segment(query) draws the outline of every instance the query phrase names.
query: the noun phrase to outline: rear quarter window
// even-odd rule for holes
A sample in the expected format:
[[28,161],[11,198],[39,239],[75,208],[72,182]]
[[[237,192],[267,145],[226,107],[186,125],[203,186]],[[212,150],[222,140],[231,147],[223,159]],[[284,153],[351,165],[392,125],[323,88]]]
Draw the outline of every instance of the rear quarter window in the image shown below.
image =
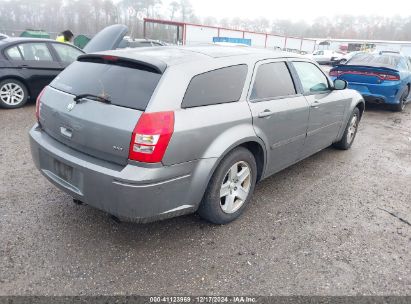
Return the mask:
[[182,108],[187,108],[211,105],[238,101],[240,99],[243,89],[248,70],[247,65],[243,64],[218,69],[197,75],[193,77],[189,84],[182,102]]
[[50,86],[57,89],[74,95],[89,94],[100,96],[109,99],[112,104],[144,111],[162,75],[157,73],[136,67],[136,68],[121,65],[101,63],[76,61],[67,68],[58,76],[53,81]]

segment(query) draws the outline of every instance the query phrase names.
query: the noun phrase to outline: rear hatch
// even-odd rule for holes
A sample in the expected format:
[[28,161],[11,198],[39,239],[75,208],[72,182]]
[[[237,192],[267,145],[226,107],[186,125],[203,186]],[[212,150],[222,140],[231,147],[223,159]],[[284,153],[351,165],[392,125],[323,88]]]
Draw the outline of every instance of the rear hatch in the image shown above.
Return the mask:
[[[40,115],[40,123],[43,130],[49,135],[60,142],[74,149],[98,158],[122,165],[127,164],[130,143],[133,129],[144,111],[162,75],[162,71],[152,65],[112,56],[102,55],[85,55],[80,58],[61,73],[44,92],[41,98]],[[84,94],[91,94],[76,101],[75,97]]]
[[124,37],[128,31],[127,26],[120,24],[117,24],[106,27],[95,35],[86,45],[82,50],[86,53],[93,53],[103,51],[116,49],[120,47]]

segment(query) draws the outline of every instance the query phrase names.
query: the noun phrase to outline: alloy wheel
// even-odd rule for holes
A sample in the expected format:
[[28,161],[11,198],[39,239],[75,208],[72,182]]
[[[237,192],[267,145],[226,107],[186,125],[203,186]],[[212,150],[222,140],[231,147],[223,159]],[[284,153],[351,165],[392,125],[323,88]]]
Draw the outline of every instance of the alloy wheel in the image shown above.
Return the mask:
[[9,82],[10,83],[5,83],[0,89],[0,98],[2,102],[8,105],[14,106],[20,104],[24,99],[24,92],[23,88],[19,85],[15,83]]
[[357,130],[358,124],[358,116],[356,115],[354,115],[351,120],[349,126],[347,134],[347,142],[350,144],[353,140],[355,136]]
[[220,205],[223,212],[228,213],[233,213],[240,209],[245,202],[248,196],[250,191],[252,178],[251,173],[250,166],[247,162],[239,161],[230,167],[223,180],[220,190]]

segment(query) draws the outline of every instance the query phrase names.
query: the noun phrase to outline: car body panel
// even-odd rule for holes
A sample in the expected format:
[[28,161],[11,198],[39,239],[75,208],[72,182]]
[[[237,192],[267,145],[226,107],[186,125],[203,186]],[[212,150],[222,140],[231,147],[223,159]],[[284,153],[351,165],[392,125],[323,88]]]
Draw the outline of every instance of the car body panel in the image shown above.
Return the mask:
[[[115,134],[124,134],[122,144],[131,139],[131,132],[138,119],[133,110],[89,101],[78,107],[77,117],[86,122],[87,128],[81,136],[81,140],[92,140],[87,145],[94,146],[96,151],[90,152],[55,135],[36,124],[30,132],[31,149],[36,166],[51,182],[77,199],[122,218],[135,221],[148,221],[195,211],[200,204],[210,179],[221,161],[229,152],[241,145],[253,144],[261,148],[262,154],[260,175],[263,179],[340,139],[343,131],[354,108],[364,101],[359,94],[350,90],[337,91],[332,89],[322,96],[302,94],[301,85],[296,82],[297,95],[286,98],[255,103],[248,101],[256,67],[262,62],[284,61],[291,65],[293,60],[311,61],[292,54],[243,48],[235,49],[212,46],[200,48],[180,47],[164,47],[160,52],[157,48],[126,51],[122,50],[101,53],[114,56],[128,56],[133,60],[143,60],[148,57],[163,61],[167,66],[145,110],[146,113],[165,111],[174,111],[175,121],[173,134],[161,163],[150,164],[131,161],[124,162],[125,154],[121,156],[121,162],[98,153],[106,151],[104,146],[95,145],[94,141],[113,145],[113,135],[104,129],[104,118],[110,126],[115,121],[124,132]],[[196,75],[221,68],[245,63],[249,67],[239,101],[182,109],[181,103],[191,79]],[[63,92],[48,88],[42,100],[44,106],[40,112],[40,123],[53,130],[59,131],[58,122],[64,123],[67,104],[72,96],[62,101]],[[44,115],[50,116],[58,114],[58,119],[54,119],[55,126],[47,126]],[[272,120],[257,116],[267,108],[273,111]],[[321,104],[320,110],[314,114],[312,109],[313,99],[319,100]],[[304,154],[305,145],[311,147]],[[292,78],[297,77],[291,68]],[[321,136],[309,136],[311,132]]]

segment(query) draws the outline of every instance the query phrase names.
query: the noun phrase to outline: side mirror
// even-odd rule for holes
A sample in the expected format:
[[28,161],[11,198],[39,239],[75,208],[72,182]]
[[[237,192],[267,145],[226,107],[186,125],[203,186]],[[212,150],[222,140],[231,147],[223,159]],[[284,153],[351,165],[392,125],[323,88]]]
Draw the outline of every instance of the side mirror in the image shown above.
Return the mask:
[[334,82],[334,89],[337,90],[343,90],[347,88],[348,84],[345,80],[337,79],[335,79]]

